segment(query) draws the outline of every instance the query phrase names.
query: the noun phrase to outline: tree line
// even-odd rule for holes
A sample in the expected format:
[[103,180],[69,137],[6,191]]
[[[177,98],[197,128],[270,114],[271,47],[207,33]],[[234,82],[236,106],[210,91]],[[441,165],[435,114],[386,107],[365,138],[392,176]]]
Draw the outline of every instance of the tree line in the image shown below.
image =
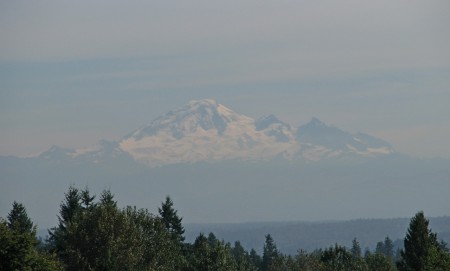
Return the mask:
[[71,186],[65,194],[59,210],[58,225],[48,230],[48,237],[44,240],[37,238],[36,227],[28,216],[25,207],[20,203],[14,202],[7,218],[0,218],[0,270],[56,270],[79,271],[149,270],[214,271],[228,270],[247,271],[329,271],[349,270],[374,271],[401,271],[450,270],[450,255],[446,244],[438,239],[437,235],[429,229],[429,223],[423,212],[419,212],[412,218],[404,240],[404,248],[395,253],[392,241],[389,237],[377,244],[375,251],[366,251],[363,256],[358,240],[353,239],[351,249],[337,244],[325,249],[320,249],[310,252],[299,250],[296,255],[285,255],[279,251],[274,240],[269,233],[265,237],[262,256],[253,249],[247,251],[237,240],[233,245],[217,238],[212,232],[207,235],[200,233],[193,243],[185,242],[182,218],[178,214],[170,197],[162,202],[157,215],[152,214],[147,210],[129,206],[122,208],[118,207],[113,194],[108,190],[103,191],[98,199],[87,189],[81,190]]

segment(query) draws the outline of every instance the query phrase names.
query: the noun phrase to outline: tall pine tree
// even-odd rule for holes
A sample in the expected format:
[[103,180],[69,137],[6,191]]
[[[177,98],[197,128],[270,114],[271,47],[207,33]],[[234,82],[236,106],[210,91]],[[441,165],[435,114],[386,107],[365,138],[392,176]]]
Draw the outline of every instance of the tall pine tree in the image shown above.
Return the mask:
[[392,240],[387,236],[385,239],[384,244],[384,254],[391,259],[395,258],[394,257],[394,245]]
[[265,271],[269,270],[269,267],[276,261],[279,256],[279,252],[275,243],[273,239],[270,234],[267,234],[265,238],[266,238],[265,243],[263,249],[262,266],[261,270]]
[[362,254],[361,248],[359,243],[355,237],[352,242],[351,252],[353,256],[353,257],[358,258],[360,258]]
[[437,240],[437,236],[428,227],[430,222],[425,217],[423,212],[418,212],[411,220],[404,242],[404,250],[401,251],[401,260],[398,265],[399,270],[404,271],[424,271],[427,264],[427,260],[431,251],[434,249],[441,249],[440,245]]
[[39,243],[36,237],[36,227],[28,216],[25,207],[20,203],[14,202],[13,207],[8,216],[8,220],[6,221],[0,218],[0,270],[37,270],[42,271],[53,270],[51,271],[61,270],[62,267],[53,255],[49,254],[38,247]]
[[32,222],[28,216],[25,207],[20,203],[16,203],[18,202],[14,201],[12,209],[8,215],[8,227],[11,229],[23,234],[24,233],[35,233],[35,227],[34,227]]
[[185,238],[183,236],[185,231],[182,225],[182,218],[178,216],[177,211],[173,207],[173,202],[169,196],[167,196],[165,202],[163,202],[161,208],[158,209],[160,215],[163,222],[171,236],[174,241],[183,242]]

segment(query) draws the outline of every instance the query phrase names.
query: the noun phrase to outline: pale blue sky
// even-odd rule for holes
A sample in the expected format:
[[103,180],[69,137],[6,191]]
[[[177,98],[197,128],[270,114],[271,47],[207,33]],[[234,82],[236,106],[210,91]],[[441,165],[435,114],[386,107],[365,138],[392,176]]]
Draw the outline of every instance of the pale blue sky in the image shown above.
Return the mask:
[[238,112],[255,118],[273,113],[283,120],[295,126],[306,123],[313,115],[333,125],[352,132],[363,131],[390,141],[398,151],[420,157],[450,156],[450,1],[440,1],[205,1],[18,1],[0,2],[0,155],[23,155],[40,152],[55,144],[67,147],[91,146],[101,139],[116,140],[169,110],[180,107],[192,99],[213,98]]

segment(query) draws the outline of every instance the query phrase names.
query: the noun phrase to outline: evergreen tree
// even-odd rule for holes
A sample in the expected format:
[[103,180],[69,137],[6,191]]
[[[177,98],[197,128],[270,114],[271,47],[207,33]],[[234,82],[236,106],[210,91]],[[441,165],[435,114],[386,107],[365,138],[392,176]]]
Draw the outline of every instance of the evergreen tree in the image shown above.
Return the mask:
[[80,194],[80,199],[82,204],[82,208],[87,209],[89,209],[95,207],[95,202],[94,204],[95,196],[96,195],[91,196],[88,188],[86,186],[85,190],[81,191]]
[[351,252],[353,256],[353,257],[358,258],[360,258],[362,254],[361,248],[359,243],[355,237],[352,242],[352,245]]
[[207,240],[208,240],[208,244],[212,247],[218,242],[218,240],[214,233],[212,232],[211,231],[208,235]]
[[118,208],[113,194],[109,190],[103,191],[98,202],[94,203],[94,197],[90,195],[88,190],[80,191],[72,186],[65,195],[65,199],[61,205],[59,226],[51,230],[51,246],[64,264],[66,270],[106,270],[110,271],[119,270],[180,270],[179,262],[180,256],[180,246],[176,246],[161,219],[153,216],[146,210],[129,207],[122,210]]
[[68,191],[65,195],[65,199],[63,203],[61,203],[60,208],[60,216],[58,217],[59,223],[59,227],[61,230],[65,229],[67,224],[69,224],[78,212],[82,209],[81,202],[81,195],[80,191],[76,188],[71,186]]
[[201,233],[196,239],[194,242],[193,247],[193,257],[192,257],[190,265],[194,271],[206,271],[213,270],[213,262],[211,254],[212,254],[211,247],[209,243],[207,238]]
[[393,241],[387,236],[384,241],[384,253],[388,258],[393,259],[394,257],[394,248]]
[[270,265],[276,261],[279,254],[277,247],[273,239],[270,234],[267,234],[265,238],[266,238],[265,243],[263,249],[263,253],[261,270],[265,271],[269,270]]
[[[122,258],[123,265],[122,270],[127,270],[127,265],[129,270],[153,270],[176,271],[181,270],[180,262],[183,258],[177,245],[172,241],[170,236],[166,230],[165,226],[159,218],[155,217],[145,209],[138,209],[128,206],[121,212],[124,216],[124,222],[121,228],[120,235],[115,242],[119,248],[118,253]],[[137,265],[128,264],[128,262],[135,263]]]
[[407,234],[404,240],[404,249],[401,253],[401,257],[402,259],[398,266],[401,271],[405,270],[406,271],[421,271],[425,270],[427,257],[428,257],[431,250],[435,248],[439,250],[441,249],[439,244],[437,241],[437,236],[428,228],[429,222],[425,217],[423,212],[419,212],[411,219],[407,233]]
[[293,269],[293,270],[306,271],[325,271],[325,267],[323,263],[321,262],[320,257],[317,253],[312,253],[308,254],[307,252],[303,250],[299,250],[299,251],[295,258],[296,263]]
[[61,270],[61,266],[54,256],[38,248],[38,241],[36,237],[36,228],[28,216],[25,208],[21,203],[14,202],[13,207],[8,216],[8,222],[0,218],[0,270],[35,270],[40,271]]
[[365,257],[365,260],[367,264],[370,271],[394,271],[396,270],[394,265],[392,262],[392,260],[385,255],[380,253],[376,253],[374,254],[370,254]]
[[[108,207],[117,208],[117,203],[114,199],[114,195],[112,194],[110,190],[104,190],[101,195],[100,198],[100,204],[105,207]],[[82,191],[80,194],[80,199],[83,199],[83,194],[87,193],[85,192],[90,193],[87,191]],[[89,199],[89,193],[86,197],[85,195],[84,197]],[[90,205],[89,203],[88,206]]]
[[169,232],[172,237],[172,239],[179,242],[183,242],[185,240],[184,235],[183,237],[185,231],[183,226],[182,225],[182,218],[177,215],[177,211],[173,208],[173,202],[169,196],[167,196],[165,202],[163,202],[161,208],[158,209],[160,215],[166,228]]
[[377,242],[375,252],[376,254],[380,254],[385,255],[385,247],[383,242],[382,241],[378,241],[380,242]]
[[252,262],[251,257],[247,251],[244,248],[239,241],[236,241],[233,248],[232,249],[232,253],[236,263],[236,270],[241,271],[254,271],[258,270],[257,266],[253,265]]
[[[67,266],[66,270],[70,270],[70,266],[76,266],[76,259],[70,255],[78,254],[73,244],[80,241],[70,233],[73,229],[72,223],[75,219],[76,215],[82,210],[81,202],[81,196],[80,191],[71,185],[66,193],[65,193],[63,202],[60,205],[60,210],[58,218],[59,223],[57,227],[55,227],[48,231],[49,235],[49,242],[50,250],[56,253],[61,261]],[[76,271],[76,268],[72,269]]]
[[240,262],[243,261],[245,261],[248,255],[245,250],[243,246],[241,245],[240,241],[235,241],[234,246],[232,249],[232,252],[235,259]]
[[395,256],[394,253],[394,248],[393,241],[387,236],[384,241],[385,242],[381,241],[377,242],[375,252],[376,254],[380,254],[385,256],[392,260],[393,261]]
[[367,247],[365,248],[364,257],[366,258],[370,255],[371,255],[370,249]]
[[232,249],[230,244],[223,241],[217,240],[214,234],[210,233],[207,239],[202,233],[196,238],[196,239],[192,247],[192,253],[189,258],[189,268],[185,270],[194,271],[225,271],[232,270],[253,271],[253,269],[239,269],[234,258]]
[[25,207],[20,203],[15,202],[14,200],[12,210],[9,212],[8,217],[8,227],[11,229],[16,231],[20,233],[28,233],[33,234],[36,230],[32,222],[28,216]]
[[187,259],[188,255],[188,251],[186,249],[186,244],[183,243],[185,239],[184,234],[185,230],[182,224],[182,218],[178,216],[177,211],[173,206],[173,202],[169,196],[167,196],[164,202],[161,203],[161,206],[158,210],[162,223],[172,242],[173,252],[177,256],[174,265],[178,270],[184,268],[188,265]]
[[367,270],[368,268],[365,262],[362,258],[357,258],[353,257],[352,253],[348,252],[346,248],[336,244],[335,246],[327,249],[322,253],[321,260],[324,263],[326,270],[341,271],[345,271],[349,270],[356,271],[356,270],[363,271]]
[[259,271],[262,267],[262,260],[261,256],[257,254],[257,252],[253,249],[252,248],[249,254],[249,259],[252,265],[253,266],[257,268]]
[[212,252],[211,257],[212,255],[213,269],[211,270],[218,271],[223,271],[236,270],[236,263],[233,256],[232,251],[231,245],[229,243],[225,243],[222,239],[222,241],[216,241],[214,245],[213,247],[212,245]]
[[450,255],[446,249],[443,249],[436,246],[433,246],[428,252],[428,254],[426,259],[425,268],[424,270],[429,271],[446,271],[450,270]]

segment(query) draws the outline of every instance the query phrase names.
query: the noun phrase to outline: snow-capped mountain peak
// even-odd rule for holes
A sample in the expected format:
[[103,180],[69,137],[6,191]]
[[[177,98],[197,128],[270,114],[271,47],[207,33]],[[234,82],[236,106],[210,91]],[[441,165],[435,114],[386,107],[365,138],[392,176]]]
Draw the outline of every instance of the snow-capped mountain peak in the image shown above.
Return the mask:
[[256,119],[255,126],[256,130],[259,131],[266,129],[272,125],[277,124],[285,126],[290,126],[278,119],[275,115],[271,114],[272,115],[262,117],[257,120]]
[[328,125],[316,118],[312,118],[310,122],[296,129],[272,115],[260,118],[256,121],[252,118],[238,113],[211,99],[192,101],[184,106],[169,112],[155,119],[149,124],[127,135],[117,142],[102,141],[94,147],[76,150],[72,150],[53,147],[48,151],[41,154],[40,158],[53,159],[72,159],[96,163],[101,163],[107,161],[135,161],[152,166],[156,166],[180,163],[194,163],[202,161],[212,162],[228,160],[248,160],[255,161],[277,159],[312,161],[341,157],[377,157],[381,155],[388,155],[394,152],[393,148],[385,141],[363,133],[352,134]]
[[393,148],[386,142],[382,140],[362,133],[352,134],[333,126],[328,125],[316,118],[312,118],[311,122],[299,127],[296,133],[296,140],[308,146],[313,146],[314,149],[321,148],[325,148],[328,153],[333,153],[333,155],[354,154],[366,157],[373,157],[379,154],[390,154],[394,152]]
[[207,131],[214,130],[219,135],[223,135],[229,123],[234,121],[251,122],[251,119],[240,115],[213,100],[205,99],[206,100],[192,101],[184,107],[167,113],[154,120],[151,124],[136,131],[124,138],[126,139],[131,137],[137,140],[150,136],[155,136],[159,132],[163,131],[170,132],[171,136],[177,139],[180,139],[190,134],[194,134],[199,130]]
[[309,123],[305,125],[308,125],[306,126],[321,127],[326,127],[327,125],[319,119],[316,117],[312,117]]
[[276,138],[277,142],[287,142],[293,140],[294,136],[293,135],[292,130],[290,125],[285,123],[280,120],[274,115],[269,115],[258,119],[255,123],[255,127],[256,131],[263,131],[267,136],[271,136]]
[[342,148],[347,143],[353,140],[353,136],[349,133],[345,132],[340,129],[326,124],[314,117],[310,122],[306,124],[299,127],[296,133],[297,140],[302,142],[329,147],[334,149],[338,148]]
[[72,149],[64,148],[54,145],[53,145],[46,151],[40,154],[39,153],[39,157],[44,159],[51,160],[63,160],[71,156],[74,152],[74,150]]
[[261,132],[255,131],[254,127],[255,121],[251,118],[237,113],[213,100],[191,101],[185,106],[161,116],[154,120],[151,124],[136,131],[123,139],[120,143],[120,147],[129,153],[137,160],[150,164],[158,164],[220,160],[259,156],[259,154],[252,154],[256,146],[266,146],[265,141],[269,139]]

